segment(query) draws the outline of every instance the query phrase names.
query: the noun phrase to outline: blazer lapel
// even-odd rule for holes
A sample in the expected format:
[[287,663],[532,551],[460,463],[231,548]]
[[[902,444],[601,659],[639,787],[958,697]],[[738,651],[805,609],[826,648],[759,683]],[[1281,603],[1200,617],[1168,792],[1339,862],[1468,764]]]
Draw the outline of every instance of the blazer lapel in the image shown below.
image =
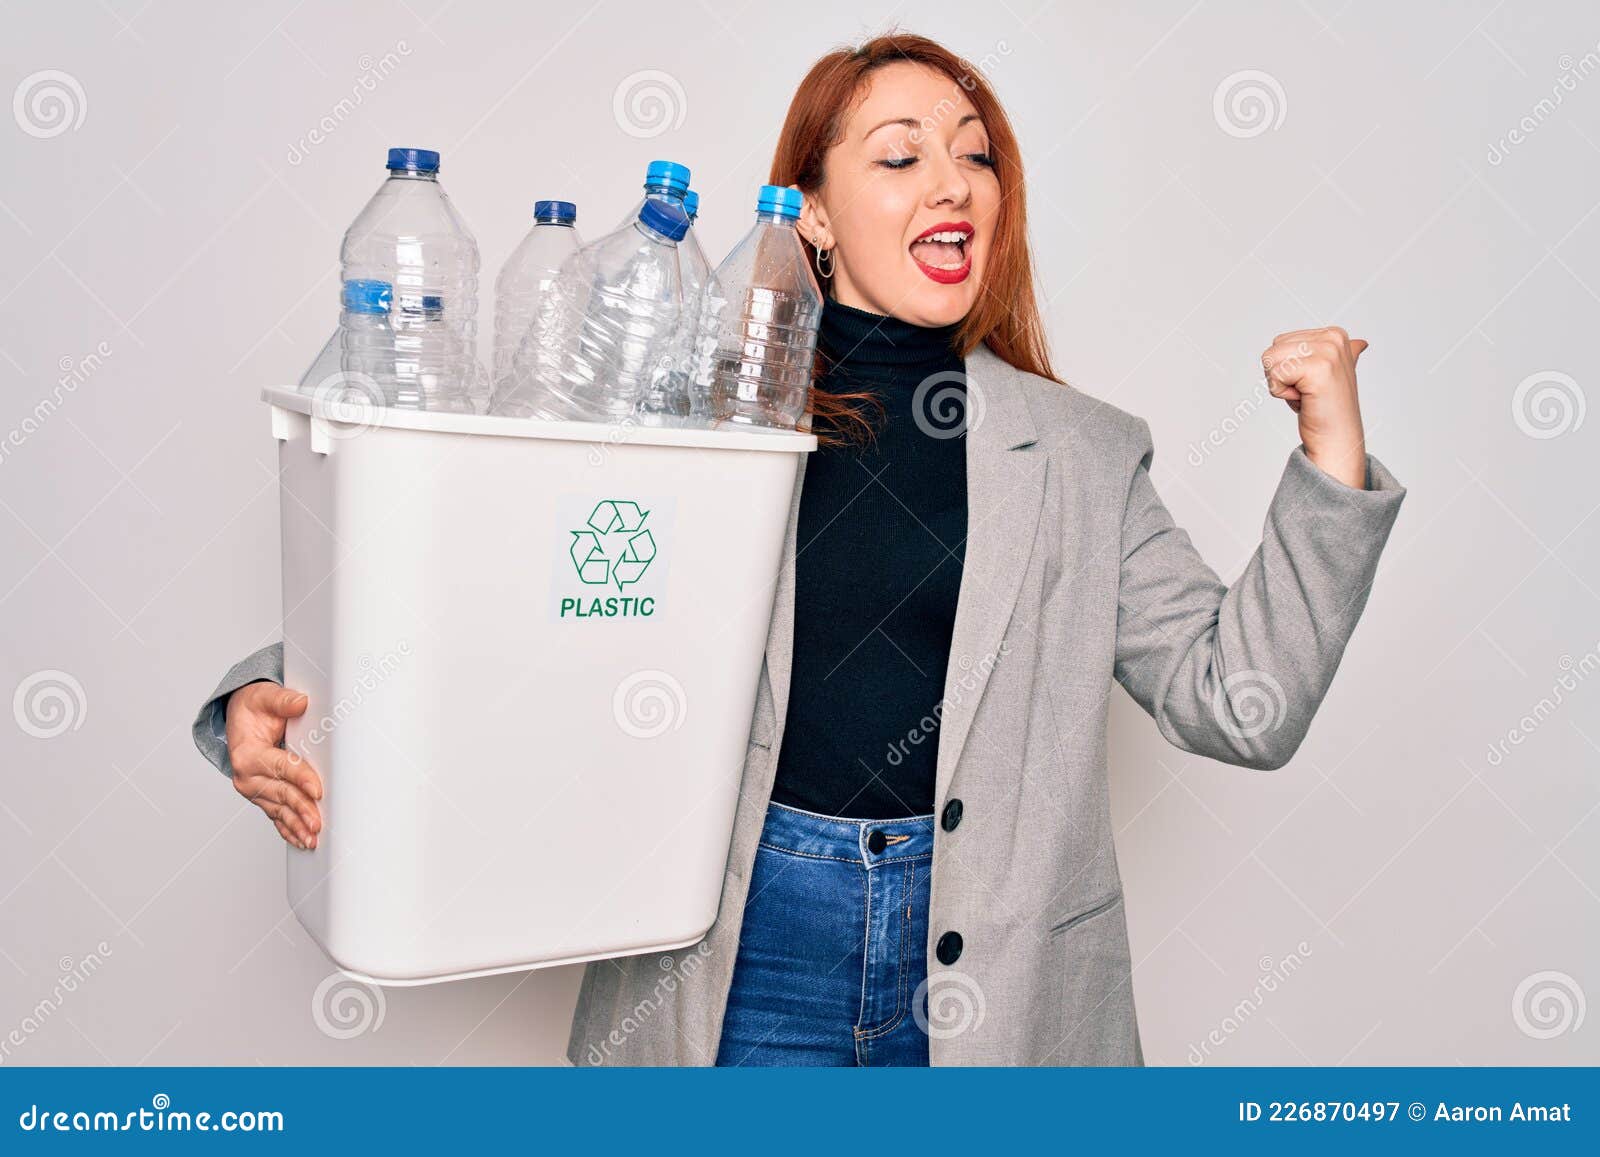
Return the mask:
[[[967,355],[968,428],[966,438],[968,529],[950,660],[947,669],[938,758],[938,799],[942,796],[962,752],[978,702],[999,649],[1029,561],[1040,514],[1045,483],[1044,456],[1017,452],[1037,443],[1037,432],[1020,388],[1018,371],[982,345]],[[767,644],[754,738],[777,749],[783,734],[792,669],[798,512],[805,471],[803,461],[797,471]]]
[[967,464],[968,527],[950,659],[947,671],[938,751],[936,799],[944,798],[967,741],[976,710],[1001,647],[1032,552],[1045,489],[1045,455],[1022,452],[1039,440],[1021,388],[1021,373],[982,344],[966,358],[968,403]]

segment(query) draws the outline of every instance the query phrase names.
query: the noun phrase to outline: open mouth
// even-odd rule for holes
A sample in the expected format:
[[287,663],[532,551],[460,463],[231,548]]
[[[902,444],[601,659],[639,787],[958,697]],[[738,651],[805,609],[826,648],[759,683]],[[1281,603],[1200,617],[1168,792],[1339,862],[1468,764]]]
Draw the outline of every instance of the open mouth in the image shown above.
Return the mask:
[[942,222],[924,231],[909,246],[910,255],[925,275],[943,284],[963,281],[970,272],[973,226],[966,222]]

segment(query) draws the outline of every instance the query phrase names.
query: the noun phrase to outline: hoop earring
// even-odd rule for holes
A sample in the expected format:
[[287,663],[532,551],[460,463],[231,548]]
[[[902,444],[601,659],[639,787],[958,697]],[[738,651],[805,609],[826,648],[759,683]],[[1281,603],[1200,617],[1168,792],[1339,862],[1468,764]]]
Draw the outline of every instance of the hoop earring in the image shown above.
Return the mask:
[[[833,276],[835,263],[831,249],[816,248],[818,274],[825,280],[829,279]],[[814,238],[813,245],[817,244]]]

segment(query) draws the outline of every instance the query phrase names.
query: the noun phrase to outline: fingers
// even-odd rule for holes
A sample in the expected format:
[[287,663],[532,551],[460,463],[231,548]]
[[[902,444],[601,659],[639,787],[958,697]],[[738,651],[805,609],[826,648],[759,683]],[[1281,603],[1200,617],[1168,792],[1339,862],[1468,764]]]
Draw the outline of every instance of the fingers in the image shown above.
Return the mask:
[[308,696],[303,692],[283,687],[273,686],[270,693],[265,696],[262,706],[273,714],[283,718],[297,717],[305,712],[308,702]]
[[1305,345],[1309,351],[1323,345],[1335,350],[1348,349],[1353,363],[1369,343],[1362,339],[1350,338],[1346,330],[1338,326],[1289,331],[1275,335],[1272,347]]
[[1306,393],[1317,394],[1322,388],[1343,378],[1353,379],[1350,373],[1361,353],[1369,345],[1364,339],[1351,339],[1343,328],[1335,326],[1283,332],[1277,335],[1273,343],[1260,357],[1269,391],[1299,413]]
[[275,822],[292,834],[291,842],[305,849],[315,848],[322,824],[318,802],[323,797],[321,778],[309,762],[286,750],[263,744],[245,744],[235,754],[235,789],[262,808]]
[[319,800],[323,797],[320,777],[310,763],[295,753],[274,746],[267,748],[259,754],[256,764],[262,774],[285,780],[291,783],[310,799]]
[[1283,397],[1286,389],[1292,390],[1305,375],[1307,364],[1317,353],[1316,349],[1304,341],[1274,344],[1261,354],[1261,362],[1268,386],[1275,396]]
[[1302,402],[1302,395],[1296,387],[1273,382],[1269,378],[1268,387],[1273,396],[1285,401],[1294,413],[1300,413]]
[[281,819],[274,818],[273,822],[280,835],[286,842],[293,846],[299,847],[303,850],[310,850],[301,836],[291,827]]
[[286,829],[293,837],[291,842],[307,850],[314,848],[321,828],[320,812],[314,803],[289,781],[263,776],[247,777],[236,783],[237,789],[265,812],[281,830]]
[[1350,336],[1342,327],[1332,326],[1290,331],[1276,335],[1273,340],[1274,344],[1290,342],[1303,338],[1324,338],[1329,340],[1348,341]]

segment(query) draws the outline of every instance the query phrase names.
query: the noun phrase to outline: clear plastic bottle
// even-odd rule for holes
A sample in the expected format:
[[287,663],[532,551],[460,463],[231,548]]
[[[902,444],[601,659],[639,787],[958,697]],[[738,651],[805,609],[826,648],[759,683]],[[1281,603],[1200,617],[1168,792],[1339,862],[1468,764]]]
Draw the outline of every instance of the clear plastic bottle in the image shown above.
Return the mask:
[[439,295],[404,295],[390,308],[389,323],[393,336],[394,383],[387,404],[399,408],[461,413],[484,413],[485,399],[460,389],[460,367],[473,361],[456,329],[447,322],[444,303]]
[[342,284],[340,325],[335,337],[339,353],[338,372],[320,381],[324,401],[376,405],[388,405],[395,388],[395,337],[389,319],[392,302],[392,287],[388,282],[372,279],[351,279]]
[[[593,269],[577,270],[576,254],[567,256],[554,282],[535,303],[531,320],[521,336],[507,372],[496,372],[492,412],[498,416],[553,417],[557,409],[563,409],[539,383],[551,383],[561,374],[571,331],[581,317],[593,277]],[[649,162],[643,184],[644,194],[612,232],[626,231],[635,225],[646,203],[656,199],[683,208],[691,172],[686,166],[665,159]],[[676,390],[657,375],[660,385],[648,405],[651,414],[671,408],[667,399],[683,390],[679,382]],[[704,283],[691,267],[688,279],[696,284]],[[664,362],[680,357],[675,351],[663,357]],[[709,276],[710,268],[701,251],[700,256]],[[651,421],[668,421],[658,415]]]
[[823,298],[795,230],[803,203],[800,192],[783,186],[761,186],[756,208],[756,223],[715,272],[727,303],[722,312],[711,387],[710,408],[713,421],[785,429],[809,428],[806,412]]
[[439,154],[430,150],[390,148],[387,160],[389,175],[344,235],[341,253],[343,281],[386,281],[394,288],[390,322],[397,335],[407,331],[414,346],[397,354],[412,353],[428,380],[418,396],[429,405],[480,412],[488,407],[488,377],[475,356],[477,285],[480,263],[476,240],[438,182]]
[[678,245],[688,231],[688,217],[677,203],[647,196],[633,221],[583,247],[564,264],[553,292],[519,348],[513,367],[513,388],[496,399],[496,414],[558,420],[623,421],[633,418],[644,395],[670,370],[686,306]]
[[494,343],[492,377],[496,393],[505,388],[517,350],[534,317],[538,301],[552,287],[562,263],[583,244],[576,228],[577,209],[572,202],[541,199],[535,203],[534,225],[507,259],[496,280]]
[[720,303],[721,297],[714,272],[692,225],[698,215],[699,195],[692,190],[685,190],[680,203],[690,220],[690,229],[678,246],[685,307],[667,373],[656,375],[639,403],[640,418],[645,424],[680,425],[705,422],[709,416],[708,398],[716,336],[716,311],[708,312],[708,303]]

